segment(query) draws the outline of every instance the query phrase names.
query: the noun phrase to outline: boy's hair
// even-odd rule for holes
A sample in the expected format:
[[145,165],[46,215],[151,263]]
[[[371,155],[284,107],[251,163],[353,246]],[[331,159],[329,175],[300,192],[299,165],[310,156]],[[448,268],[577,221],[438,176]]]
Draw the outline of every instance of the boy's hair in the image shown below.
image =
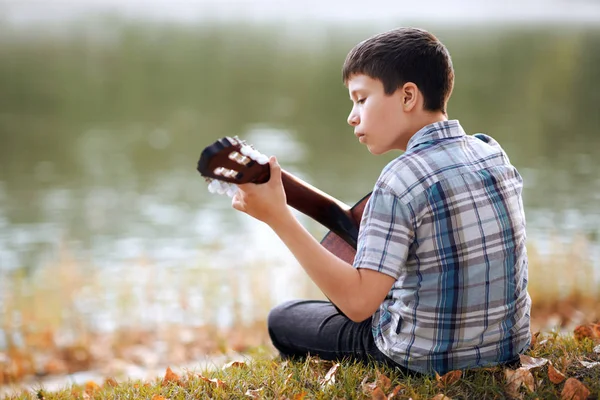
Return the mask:
[[399,28],[373,36],[357,44],[347,55],[343,68],[343,80],[345,84],[354,74],[364,74],[370,77],[381,81],[386,94],[390,95],[407,82],[412,82],[417,86],[424,98],[424,109],[430,111],[441,111],[446,113],[446,104],[452,92],[454,81],[454,73],[451,58],[447,49],[434,35],[424,30],[415,28]]

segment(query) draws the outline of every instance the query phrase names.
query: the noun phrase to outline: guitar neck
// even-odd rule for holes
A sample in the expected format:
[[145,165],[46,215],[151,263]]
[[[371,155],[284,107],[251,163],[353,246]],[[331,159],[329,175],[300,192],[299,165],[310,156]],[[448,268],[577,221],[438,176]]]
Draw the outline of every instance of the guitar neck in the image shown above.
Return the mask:
[[349,206],[305,182],[285,171],[282,171],[282,181],[286,193],[288,205],[292,207],[318,222],[336,234],[353,247],[356,248],[358,235],[358,225],[353,216]]

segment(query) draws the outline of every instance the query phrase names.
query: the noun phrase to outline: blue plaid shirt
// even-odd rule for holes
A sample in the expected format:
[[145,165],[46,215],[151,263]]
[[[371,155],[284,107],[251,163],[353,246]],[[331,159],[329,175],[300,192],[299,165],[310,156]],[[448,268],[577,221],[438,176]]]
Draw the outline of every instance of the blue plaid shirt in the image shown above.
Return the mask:
[[529,324],[531,301],[527,291],[528,267],[526,244],[525,218],[522,201],[522,179],[498,143],[486,134],[466,135],[457,120],[434,123],[423,128],[409,140],[406,152],[388,164],[381,173],[363,214],[354,266],[379,271],[395,278],[396,282],[371,320],[375,343],[381,351],[400,365],[417,372],[442,374],[452,370],[493,365],[513,359],[528,348],[531,337]]

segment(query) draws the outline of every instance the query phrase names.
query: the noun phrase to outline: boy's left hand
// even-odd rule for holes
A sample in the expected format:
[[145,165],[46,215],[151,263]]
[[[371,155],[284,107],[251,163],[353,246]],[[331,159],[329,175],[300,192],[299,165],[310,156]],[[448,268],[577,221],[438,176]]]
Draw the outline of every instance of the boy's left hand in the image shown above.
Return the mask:
[[253,217],[270,225],[274,223],[279,219],[284,218],[292,214],[287,206],[287,201],[281,177],[281,168],[274,156],[271,156],[269,160],[270,172],[270,177],[269,181],[263,184],[255,184],[251,183],[238,185],[238,190],[232,199],[232,207],[237,210],[244,212]]

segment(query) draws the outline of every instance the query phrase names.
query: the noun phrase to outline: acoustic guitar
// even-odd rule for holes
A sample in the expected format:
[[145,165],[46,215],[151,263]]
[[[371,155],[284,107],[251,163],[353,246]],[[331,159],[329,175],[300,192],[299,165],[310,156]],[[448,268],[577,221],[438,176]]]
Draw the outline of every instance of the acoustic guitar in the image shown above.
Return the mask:
[[[368,194],[352,207],[347,205],[287,172],[282,169],[282,181],[286,195],[288,205],[325,226],[329,230],[320,243],[332,253],[352,265],[355,256],[360,222],[365,206],[371,194]],[[218,140],[203,150],[196,168],[209,184],[209,190],[216,193],[233,195],[236,189],[235,184],[254,183],[258,184],[267,182],[270,177],[270,169],[267,157],[242,140],[236,137],[225,137]]]

